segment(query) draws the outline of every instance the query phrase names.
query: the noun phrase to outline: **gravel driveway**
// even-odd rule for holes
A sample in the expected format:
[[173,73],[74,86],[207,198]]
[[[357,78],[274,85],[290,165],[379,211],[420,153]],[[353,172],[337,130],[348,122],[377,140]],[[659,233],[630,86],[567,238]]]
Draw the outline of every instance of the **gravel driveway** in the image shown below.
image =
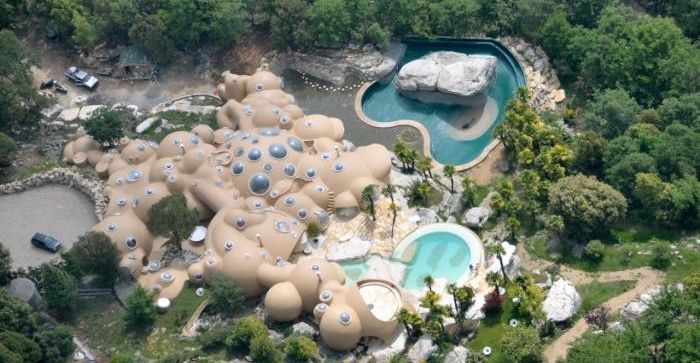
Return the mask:
[[65,250],[68,250],[81,234],[98,222],[94,212],[94,206],[87,196],[66,186],[56,185],[47,185],[17,194],[0,196],[0,242],[10,251],[13,262],[13,268],[36,266],[54,259],[58,255],[33,247],[29,241],[35,232],[40,232],[53,236],[61,241]]

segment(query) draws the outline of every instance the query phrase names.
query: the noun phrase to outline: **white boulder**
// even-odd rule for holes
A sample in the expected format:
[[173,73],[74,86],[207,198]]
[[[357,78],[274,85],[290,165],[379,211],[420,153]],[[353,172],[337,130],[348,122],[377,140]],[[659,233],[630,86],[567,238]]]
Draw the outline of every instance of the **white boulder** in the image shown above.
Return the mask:
[[469,355],[469,350],[465,347],[461,346],[457,346],[445,356],[444,363],[465,363],[467,358]]
[[364,278],[371,279],[378,279],[390,281],[397,285],[401,285],[404,275],[406,269],[406,265],[401,263],[393,263],[386,259],[372,257],[369,261],[368,271],[367,271]]
[[86,120],[91,117],[94,112],[100,109],[106,107],[103,105],[89,105],[81,107],[78,115],[78,119],[82,120]]
[[153,116],[148,118],[141,122],[136,126],[135,131],[140,134],[144,132],[150,128],[155,122],[159,120],[159,116]]
[[476,228],[482,228],[487,221],[491,214],[491,212],[489,209],[480,207],[476,207],[468,209],[464,216],[464,220],[465,224],[469,227]]
[[61,111],[58,117],[59,120],[69,122],[76,120],[80,111],[80,108],[69,108]]
[[428,335],[422,335],[418,340],[409,350],[407,354],[407,357],[410,362],[415,363],[421,362],[427,360],[434,352],[438,350],[437,346],[433,344],[432,338]]
[[299,335],[313,336],[315,333],[316,329],[307,323],[303,322],[300,322],[293,325],[292,328],[293,333]]
[[376,340],[369,344],[367,354],[373,358],[376,363],[386,363],[391,358],[402,353],[405,348],[407,340],[407,335],[405,329],[398,328],[393,340],[389,342],[381,342],[380,340]]
[[546,315],[547,319],[559,322],[570,319],[578,310],[581,304],[581,298],[574,286],[570,281],[562,279],[558,279],[552,286],[548,293],[546,298],[543,303],[542,308]]
[[465,106],[470,107],[480,107],[486,104],[489,92],[495,80],[497,59],[493,56],[483,55],[466,55],[461,53],[446,51],[439,51],[430,53],[401,67],[397,76],[396,86],[397,90],[406,96],[417,99],[423,102]]
[[349,241],[341,243],[337,243],[329,246],[326,256],[327,260],[335,262],[357,259],[363,257],[368,253],[371,246],[371,242],[354,237],[349,240]]

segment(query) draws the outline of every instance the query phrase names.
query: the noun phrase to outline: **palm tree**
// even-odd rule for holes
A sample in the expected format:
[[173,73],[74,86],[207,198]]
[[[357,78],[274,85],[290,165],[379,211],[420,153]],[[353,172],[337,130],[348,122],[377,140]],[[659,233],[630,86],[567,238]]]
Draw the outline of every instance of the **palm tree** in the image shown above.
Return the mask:
[[494,292],[498,293],[499,287],[501,283],[501,275],[496,272],[492,271],[487,273],[486,277],[486,281],[489,285],[494,287]]
[[504,266],[502,258],[502,255],[505,254],[505,250],[502,245],[503,244],[497,243],[490,245],[487,247],[487,251],[492,254],[496,255],[497,258],[499,262],[504,281],[508,281],[508,279]]
[[457,298],[456,294],[458,289],[457,285],[454,283],[448,283],[446,287],[446,291],[450,294],[452,295],[453,299],[455,314],[457,317],[461,316],[460,309]]
[[426,181],[419,183],[418,188],[418,190],[417,188],[419,194],[423,196],[426,208],[428,205],[428,196],[432,188],[430,184]]
[[393,152],[402,163],[402,171],[406,171],[407,167],[407,154],[408,148],[405,142],[400,140],[394,144],[393,148]]
[[390,198],[392,203],[394,203],[394,199],[393,195],[396,191],[396,187],[392,184],[390,183],[386,183],[388,184],[385,184],[382,190],[382,194],[386,197],[388,197]]
[[506,228],[510,233],[512,241],[517,241],[516,238],[517,234],[519,231],[521,227],[521,225],[518,219],[514,216],[510,216],[506,221]]
[[432,287],[435,281],[431,275],[426,275],[423,279],[423,281],[426,286],[429,290],[430,292],[434,291],[432,289]]
[[410,316],[409,317],[410,313],[406,308],[401,308],[397,314],[397,321],[403,325],[406,331],[408,337],[412,336],[411,335],[411,328],[409,324]]
[[391,236],[392,240],[394,236],[394,229],[396,220],[398,213],[400,210],[400,208],[396,203],[392,202],[389,206],[389,208],[392,214]]
[[374,202],[375,186],[370,184],[362,189],[361,198],[366,210],[370,213],[373,221],[376,221],[376,215]]
[[466,207],[470,207],[474,206],[475,202],[476,192],[476,184],[472,181],[470,177],[466,176],[461,181],[463,190],[462,193],[462,198],[464,203]]
[[442,171],[444,176],[450,179],[450,189],[451,193],[454,193],[454,182],[453,177],[456,171],[455,166],[451,165],[444,165]]
[[432,178],[431,167],[432,169],[432,159],[429,157],[425,156],[418,159],[417,164],[418,169],[423,173],[425,179],[427,180],[428,177]]
[[420,316],[414,312],[408,310],[402,307],[397,314],[397,320],[403,324],[409,338],[420,335],[422,327],[423,322]]
[[406,157],[410,172],[412,173],[415,171],[416,167],[416,161],[418,160],[419,156],[418,152],[417,151],[413,149],[409,149],[406,153]]

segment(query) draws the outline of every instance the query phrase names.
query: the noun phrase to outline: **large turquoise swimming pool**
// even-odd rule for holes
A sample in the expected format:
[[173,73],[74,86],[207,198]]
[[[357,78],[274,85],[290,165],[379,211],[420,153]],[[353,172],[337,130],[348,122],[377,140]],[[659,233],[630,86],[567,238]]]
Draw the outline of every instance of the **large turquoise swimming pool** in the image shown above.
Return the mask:
[[[459,282],[470,275],[469,265],[483,264],[483,248],[480,240],[476,234],[464,227],[453,224],[441,223],[422,227],[405,237],[397,247],[391,259],[391,263],[404,265],[405,269],[401,285],[408,289],[420,289],[424,287],[423,278],[429,274],[435,279],[445,279],[450,282]],[[340,262],[346,274],[346,284],[354,283],[363,278],[368,271],[373,259],[382,257],[372,256],[369,261],[357,260]]]
[[[406,52],[395,71],[383,81],[378,81],[368,88],[362,97],[362,110],[368,118],[378,122],[390,122],[400,120],[414,120],[426,127],[430,137],[430,151],[434,159],[442,164],[463,165],[477,158],[491,142],[493,130],[503,119],[507,102],[514,94],[516,88],[525,84],[525,78],[522,70],[512,54],[497,41],[486,39],[469,40],[408,41]],[[451,51],[475,55],[494,55],[497,59],[496,79],[489,96],[495,103],[489,117],[491,125],[476,135],[467,138],[455,132],[454,120],[465,112],[464,107],[423,103],[400,95],[396,90],[394,84],[400,66],[433,51]]]

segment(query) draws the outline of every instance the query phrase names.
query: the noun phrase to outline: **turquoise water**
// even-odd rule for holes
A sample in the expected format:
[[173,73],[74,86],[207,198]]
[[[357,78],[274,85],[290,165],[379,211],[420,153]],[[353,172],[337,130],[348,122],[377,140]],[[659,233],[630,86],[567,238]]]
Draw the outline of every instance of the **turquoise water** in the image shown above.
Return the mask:
[[[463,41],[422,42],[418,43],[408,42],[405,54],[396,70],[384,81],[376,82],[365,93],[362,100],[363,111],[371,119],[381,122],[388,122],[403,119],[415,120],[427,127],[431,140],[431,152],[434,159],[443,164],[460,165],[469,162],[479,156],[486,146],[491,142],[493,130],[503,120],[506,102],[513,96],[518,86],[525,84],[524,75],[517,62],[508,51],[488,41],[481,40]],[[397,72],[401,65],[435,51],[452,51],[474,55],[492,55],[497,58],[496,79],[489,96],[494,99],[498,106],[498,113],[491,127],[479,137],[471,140],[461,140],[454,137],[453,133],[454,129],[449,123],[465,108],[454,106],[423,103],[400,95],[396,90],[394,85]]]
[[[431,232],[412,242],[417,244],[415,253],[410,263],[406,264],[406,269],[402,286],[409,289],[419,289],[424,287],[423,278],[429,274],[434,278],[442,278],[452,282],[456,281],[468,271],[471,258],[470,248],[458,235],[448,232]],[[346,273],[346,284],[351,284],[356,282],[364,276],[368,270],[368,263],[363,260],[353,260],[339,263]],[[397,260],[392,263],[402,263]]]
[[460,236],[447,232],[432,232],[421,237],[413,243],[418,243],[413,259],[408,265],[404,276],[403,287],[410,289],[419,289],[425,286],[422,279],[429,274],[434,278],[444,278],[451,282],[456,281],[466,273],[471,259],[470,249]]

